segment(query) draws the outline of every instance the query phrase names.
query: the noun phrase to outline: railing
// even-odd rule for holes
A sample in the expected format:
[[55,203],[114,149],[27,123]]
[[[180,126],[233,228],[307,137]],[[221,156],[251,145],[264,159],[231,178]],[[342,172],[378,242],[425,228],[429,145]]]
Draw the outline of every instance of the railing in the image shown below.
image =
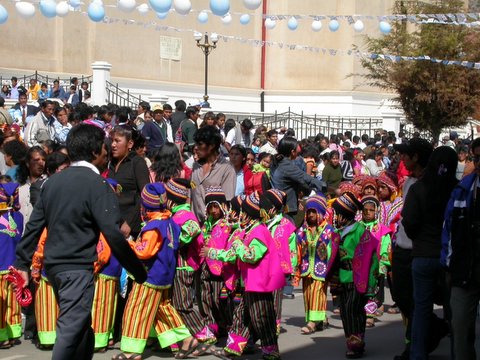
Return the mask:
[[141,96],[135,97],[137,96],[132,95],[128,89],[126,91],[119,88],[118,83],[116,84],[106,81],[106,90],[107,98],[105,102],[115,104],[121,106],[127,106],[135,109],[142,100]]
[[[39,74],[36,70],[35,73],[30,75],[23,75],[19,76],[15,75],[18,80],[18,85],[22,85],[28,89],[30,79],[36,79],[39,84],[46,83],[49,87],[53,85],[53,80],[58,80],[61,87],[63,87],[66,92],[68,92],[73,76],[67,78],[63,78],[45,75]],[[92,76],[88,76],[80,75],[82,76],[77,76],[79,83],[86,82],[90,85],[92,81]],[[0,75],[0,84],[5,85],[11,85],[11,76],[7,76],[7,77]]]
[[348,130],[354,134],[359,136],[366,134],[373,137],[376,131],[383,129],[383,119],[371,117],[341,117],[318,115],[309,115],[299,114],[289,111],[289,112],[268,114],[264,113],[257,114],[251,113],[225,113],[227,119],[232,118],[239,122],[247,118],[251,120],[255,126],[263,125],[270,129],[277,129],[283,127],[294,129],[297,139],[302,139],[315,136],[320,133],[328,136],[331,134],[343,133]]

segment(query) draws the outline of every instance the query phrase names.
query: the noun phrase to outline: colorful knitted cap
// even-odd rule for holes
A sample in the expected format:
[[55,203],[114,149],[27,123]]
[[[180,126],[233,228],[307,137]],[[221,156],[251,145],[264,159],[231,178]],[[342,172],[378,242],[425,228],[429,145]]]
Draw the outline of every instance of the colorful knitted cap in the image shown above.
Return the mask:
[[383,173],[379,175],[377,179],[377,184],[383,184],[389,188],[392,193],[397,191],[398,189],[397,185],[395,183],[392,178],[385,173]]
[[18,191],[19,183],[6,183],[4,184],[0,184],[0,210],[11,210],[9,209],[20,210],[19,197],[19,189]]
[[218,186],[211,186],[206,189],[205,202],[207,208],[210,203],[217,203],[220,207],[228,205],[225,194],[222,188]]
[[365,195],[367,196],[363,196],[361,200],[362,205],[369,204],[367,203],[372,203],[377,207],[381,206],[380,205],[380,203],[377,197],[373,195]]
[[346,192],[339,197],[333,202],[332,207],[336,213],[344,216],[345,218],[350,220],[354,218],[357,212],[362,209],[362,204],[358,200],[352,192]]
[[143,207],[148,211],[153,211],[162,210],[166,208],[166,203],[167,199],[165,187],[162,183],[149,183],[143,188],[141,195],[141,199]]
[[377,184],[376,179],[372,176],[365,176],[361,184],[362,192],[363,192],[366,187],[370,186],[374,188],[376,192],[377,188]]
[[242,204],[242,210],[253,219],[260,219],[261,217],[260,213],[261,209],[260,202],[260,197],[257,191],[253,192],[253,193],[246,197]]
[[340,195],[346,192],[350,192],[354,194],[357,198],[359,197],[359,193],[360,187],[356,185],[352,182],[348,181],[344,181],[340,183],[338,189],[340,193]]
[[275,208],[276,211],[281,211],[283,207],[286,203],[286,193],[280,190],[276,189],[268,189],[264,194],[265,196]]
[[115,193],[118,194],[122,191],[122,186],[115,180],[111,178],[106,178],[105,180],[110,186]]
[[167,194],[167,198],[176,204],[181,205],[179,204],[184,204],[187,202],[189,194],[189,188],[191,188],[191,184],[188,180],[180,178],[174,179],[169,179],[165,185],[166,192]]
[[245,201],[246,197],[245,195],[238,195],[232,199],[230,203],[231,205],[231,209],[237,213],[238,215],[242,210],[242,203]]
[[319,193],[317,193],[317,194],[309,198],[306,202],[305,206],[305,210],[307,211],[312,209],[316,211],[318,214],[325,215],[327,206],[327,202],[326,198],[323,194]]

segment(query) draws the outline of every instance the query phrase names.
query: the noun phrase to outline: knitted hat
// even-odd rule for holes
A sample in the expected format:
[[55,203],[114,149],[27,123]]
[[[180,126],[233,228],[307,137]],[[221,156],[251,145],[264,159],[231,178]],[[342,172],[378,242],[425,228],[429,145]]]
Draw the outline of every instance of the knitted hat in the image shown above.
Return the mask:
[[286,193],[280,190],[276,189],[268,189],[264,194],[265,196],[275,208],[276,211],[281,211],[286,202]]
[[327,202],[326,198],[323,194],[319,193],[307,199],[305,206],[305,210],[307,211],[311,209],[315,210],[318,214],[325,215],[327,206]]
[[148,183],[143,189],[141,195],[141,199],[143,207],[148,211],[162,210],[166,208],[166,203],[167,199],[165,187],[162,183]]
[[357,212],[362,209],[362,204],[358,200],[352,192],[346,192],[339,197],[333,202],[332,207],[334,209],[335,213],[343,215],[345,218],[350,220],[354,218]]
[[206,210],[211,203],[216,203],[222,210],[225,216],[227,214],[228,210],[227,206],[228,204],[225,194],[222,188],[218,186],[211,186],[206,189],[205,202],[206,208]]
[[377,208],[380,206],[380,203],[377,197],[373,195],[364,195],[361,200],[361,204],[364,205],[369,203],[373,203]]
[[339,184],[338,190],[340,194],[340,195],[346,192],[350,192],[354,194],[357,198],[359,197],[359,193],[360,187],[349,181],[344,181]]
[[253,192],[253,193],[246,197],[242,204],[242,210],[253,219],[260,219],[261,217],[260,213],[261,209],[260,202],[260,197],[257,191]]
[[377,185],[382,184],[383,184],[389,188],[392,193],[397,191],[398,189],[397,185],[395,183],[392,178],[385,173],[383,173],[379,175],[377,179]]
[[362,188],[364,180],[368,177],[369,177],[369,175],[361,174],[354,177],[352,181],[353,184],[359,186],[359,188]]
[[272,203],[266,195],[267,194],[258,195],[260,196],[260,204],[261,218],[266,221],[273,217],[276,214],[277,210],[276,206]]
[[110,186],[115,193],[118,194],[122,191],[122,186],[115,180],[111,178],[106,178],[105,180]]
[[189,181],[185,179],[179,178],[168,180],[165,186],[168,200],[170,200],[174,203],[179,205],[187,202],[189,194],[188,190],[191,186]]
[[0,184],[0,210],[11,210],[9,209],[20,210],[19,197],[19,189],[18,191],[19,183],[6,183],[4,184]]
[[377,183],[375,178],[371,176],[365,176],[361,184],[362,192],[363,192],[365,188],[369,186],[374,188],[376,192],[377,188]]
[[233,198],[232,199],[230,203],[231,207],[231,210],[237,213],[238,215],[242,210],[242,204],[245,200],[246,196],[244,195],[239,195]]

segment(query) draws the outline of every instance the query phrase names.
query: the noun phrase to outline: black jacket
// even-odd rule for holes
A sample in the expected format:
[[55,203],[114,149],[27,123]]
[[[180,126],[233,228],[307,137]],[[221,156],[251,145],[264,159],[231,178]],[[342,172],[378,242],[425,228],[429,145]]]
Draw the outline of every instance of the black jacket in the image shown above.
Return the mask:
[[100,233],[103,233],[114,254],[119,261],[135,278],[138,283],[146,280],[146,273],[141,263],[137,258],[120,231],[120,216],[117,197],[103,178],[86,167],[74,166],[50,177],[43,185],[40,196],[34,208],[29,221],[26,226],[22,239],[19,243],[16,250],[17,258],[15,265],[19,269],[27,271],[30,267],[33,255],[42,230],[47,226],[48,234],[44,251],[44,265],[49,276],[63,271],[93,269],[93,264],[97,259],[97,253],[96,248]]

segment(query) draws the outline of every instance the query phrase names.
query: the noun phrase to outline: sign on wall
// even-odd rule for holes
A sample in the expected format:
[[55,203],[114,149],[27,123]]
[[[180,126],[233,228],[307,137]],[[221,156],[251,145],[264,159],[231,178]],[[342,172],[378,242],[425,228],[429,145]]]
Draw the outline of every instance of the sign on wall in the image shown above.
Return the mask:
[[173,37],[165,36],[160,36],[160,58],[169,60],[180,61],[182,56],[182,39]]

